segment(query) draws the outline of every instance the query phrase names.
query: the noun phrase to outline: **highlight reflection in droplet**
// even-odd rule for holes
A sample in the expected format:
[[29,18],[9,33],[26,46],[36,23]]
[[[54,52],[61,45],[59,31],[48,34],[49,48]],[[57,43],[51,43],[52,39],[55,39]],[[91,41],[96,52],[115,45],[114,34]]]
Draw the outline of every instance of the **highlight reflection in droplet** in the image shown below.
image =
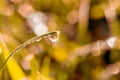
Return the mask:
[[59,31],[53,34],[49,35],[48,36],[51,41],[51,42],[55,42],[58,41],[60,33]]
[[113,38],[108,39],[107,43],[110,48],[111,46],[111,49],[114,45],[116,40],[116,37],[111,37]]

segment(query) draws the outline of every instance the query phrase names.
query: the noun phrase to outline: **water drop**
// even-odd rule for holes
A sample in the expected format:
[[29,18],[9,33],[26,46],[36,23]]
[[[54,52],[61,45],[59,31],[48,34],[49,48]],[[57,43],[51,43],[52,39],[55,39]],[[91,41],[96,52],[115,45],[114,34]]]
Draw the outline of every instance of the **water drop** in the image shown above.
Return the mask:
[[54,42],[58,41],[60,32],[58,30],[58,32],[48,35],[48,38],[53,42]]
[[17,51],[16,49],[15,53],[19,52]]
[[36,42],[38,42],[42,39],[37,39]]

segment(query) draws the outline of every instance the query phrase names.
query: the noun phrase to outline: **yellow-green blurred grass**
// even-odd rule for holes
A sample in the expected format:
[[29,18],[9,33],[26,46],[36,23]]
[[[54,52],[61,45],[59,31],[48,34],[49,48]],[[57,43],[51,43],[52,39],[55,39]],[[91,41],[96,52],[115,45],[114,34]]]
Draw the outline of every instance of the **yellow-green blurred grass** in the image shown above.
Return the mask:
[[[40,74],[39,70],[40,68],[37,61],[36,60],[34,56],[33,56],[31,60],[30,59],[31,68],[31,72],[29,76],[29,79],[32,80],[54,80],[52,79],[48,79],[49,77],[49,66],[48,65],[50,64],[47,64],[48,62],[45,64],[47,65],[43,66],[43,68]],[[45,70],[45,68],[46,68],[46,69]]]
[[[20,80],[27,77],[25,75],[24,73],[18,64],[14,59],[15,58],[10,58],[6,64],[9,72],[12,79],[13,80]],[[2,34],[0,34],[0,46],[2,50],[2,55],[4,59],[4,60],[8,58],[6,57],[8,57],[10,53],[5,43],[3,37],[2,39]],[[4,67],[3,68],[4,70]],[[2,71],[2,70],[1,69],[1,71]]]
[[[4,59],[5,60],[6,60],[5,64],[4,63],[3,61],[3,66],[2,64],[0,67],[2,66],[2,70],[3,68],[4,70],[4,65],[5,65],[7,65],[8,70],[10,75],[12,79],[13,80],[20,80],[24,78],[26,79],[29,78],[29,80],[49,80],[47,78],[49,78],[52,80],[55,80],[49,76],[49,75],[50,71],[49,73],[50,68],[49,64],[50,66],[50,58],[46,57],[43,62],[43,65],[41,69],[42,76],[39,71],[39,67],[34,57],[34,54],[33,57],[30,62],[31,62],[31,70],[30,75],[27,76],[29,77],[26,77],[24,71],[22,71],[22,70],[15,60],[14,60],[12,56],[9,60],[8,58],[10,54],[10,53],[5,42],[3,38],[3,36],[4,35],[0,34],[0,41],[1,39],[0,45],[3,52],[2,51],[2,55]],[[46,78],[44,77],[48,77]],[[16,75],[18,76],[15,76]]]

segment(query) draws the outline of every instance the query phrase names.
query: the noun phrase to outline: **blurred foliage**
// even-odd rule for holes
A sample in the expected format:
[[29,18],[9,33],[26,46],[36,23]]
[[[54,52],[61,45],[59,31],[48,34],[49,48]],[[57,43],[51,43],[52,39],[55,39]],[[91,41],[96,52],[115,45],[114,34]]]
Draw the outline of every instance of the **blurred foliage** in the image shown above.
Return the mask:
[[[18,52],[9,60],[4,68],[0,72],[0,80],[119,80],[120,78],[120,40],[120,0],[1,0],[0,5],[0,62],[1,66],[12,50],[13,50],[24,42],[36,36],[34,31],[31,27],[32,22],[31,21],[28,14],[32,13],[31,7],[28,6],[22,11],[19,10],[21,5],[24,4],[31,5],[34,10],[32,11],[37,11],[45,14],[46,19],[45,23],[43,22],[47,27],[49,31],[60,31],[60,37],[56,43],[48,36],[43,38],[41,41],[33,43],[27,46],[23,49]],[[37,21],[40,22],[39,18]]]

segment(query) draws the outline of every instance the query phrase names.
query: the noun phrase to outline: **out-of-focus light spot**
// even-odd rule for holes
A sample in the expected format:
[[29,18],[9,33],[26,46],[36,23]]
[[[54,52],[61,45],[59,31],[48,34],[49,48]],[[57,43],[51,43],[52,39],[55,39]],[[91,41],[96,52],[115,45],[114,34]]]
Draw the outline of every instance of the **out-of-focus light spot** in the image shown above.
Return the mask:
[[42,49],[43,51],[43,46],[41,45],[37,46],[35,45],[31,45],[29,48],[30,53],[34,54],[38,54],[41,53]]
[[34,58],[34,55],[31,54],[27,56],[25,60],[29,61]]
[[120,0],[109,0],[111,6],[115,6],[112,8],[116,9],[120,7],[119,3],[120,5]]
[[35,12],[35,14],[33,14],[33,21],[35,24],[39,24],[41,23],[39,22],[44,23],[47,21],[46,15],[41,12]]
[[39,36],[48,32],[48,30],[47,26],[43,24],[38,24],[40,25],[35,26],[33,30],[36,35]]
[[111,47],[113,47],[116,40],[116,37],[111,37],[113,38],[108,39],[107,43],[109,47],[113,48]]
[[75,24],[78,20],[78,12],[76,11],[72,11],[68,13],[67,20],[69,24]]
[[0,55],[2,53],[2,49],[0,47]]
[[111,74],[114,75],[119,73],[120,71],[119,67],[118,67],[115,65],[111,65],[107,67],[107,71]]
[[21,65],[24,70],[30,70],[31,69],[30,62],[28,61],[22,61]]
[[34,11],[33,7],[29,4],[21,4],[18,9],[19,14],[24,17],[26,18],[28,15]]
[[30,14],[27,16],[27,18],[28,22],[31,28],[37,36],[39,36],[48,32],[48,29],[45,23],[46,23],[47,18],[46,18],[45,14],[44,14],[41,12],[34,12]]
[[100,80],[109,80],[111,76],[112,77],[114,75],[119,74],[120,70],[120,67],[116,64],[112,64],[108,66],[107,65],[106,69],[104,69],[100,77]]
[[104,11],[105,9],[104,13],[105,11],[105,15],[108,20],[109,21],[111,21],[115,20],[116,16],[116,12],[114,8],[113,7],[113,6],[108,7],[110,6],[106,7],[105,7]]
[[30,60],[33,59],[34,56],[32,54],[28,55],[22,62],[21,65],[24,70],[30,70],[31,68],[30,64]]
[[0,9],[0,13],[6,16],[9,16],[13,14],[14,13],[14,9],[13,6],[9,6],[8,5],[4,6],[4,7]]
[[32,28],[36,25],[41,24],[45,24],[47,20],[47,18],[45,14],[41,12],[36,11],[31,13],[27,16],[27,19],[30,25],[33,26]]
[[45,15],[46,14],[41,13],[43,12],[34,11],[33,7],[31,5],[27,4],[23,4],[19,6],[19,10],[18,11],[22,16],[26,18],[31,28],[36,35],[39,36],[48,32],[48,29],[45,23],[47,19]]
[[89,0],[81,0],[79,8],[79,21],[82,23],[86,23],[86,20],[87,22],[89,15],[88,17],[89,14],[90,4]]
[[15,3],[19,3],[23,1],[21,0],[10,0]]

